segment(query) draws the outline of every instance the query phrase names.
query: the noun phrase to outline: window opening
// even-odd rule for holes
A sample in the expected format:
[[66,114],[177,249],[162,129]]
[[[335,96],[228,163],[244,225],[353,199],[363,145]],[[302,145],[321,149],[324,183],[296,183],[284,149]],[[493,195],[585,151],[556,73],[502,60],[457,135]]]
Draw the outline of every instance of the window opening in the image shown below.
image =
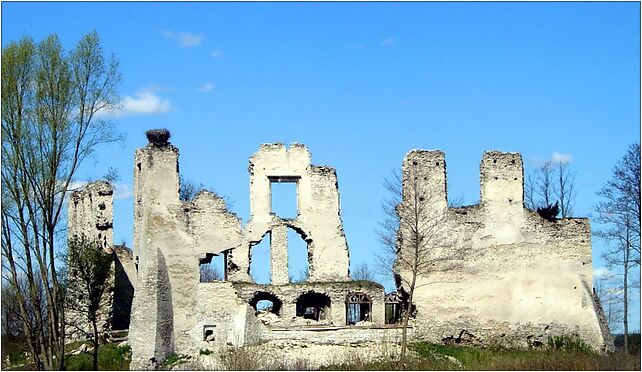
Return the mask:
[[205,325],[203,329],[203,340],[208,342],[213,341],[215,341],[214,331],[216,327],[215,325]]
[[259,243],[251,246],[250,249],[250,275],[253,281],[257,284],[271,284],[271,266],[270,245],[269,238],[265,238],[266,234]]
[[309,292],[302,295],[297,299],[296,308],[296,316],[317,321],[330,320],[331,301],[330,298],[326,295],[314,292]]
[[346,321],[347,325],[354,325],[360,322],[371,322],[371,318],[372,302],[370,298],[367,294],[358,292],[348,294],[346,301]]
[[257,292],[249,302],[251,306],[255,309],[257,314],[260,312],[269,312],[277,315],[281,315],[282,301],[278,297],[271,293],[267,292]]
[[271,213],[276,215],[281,218],[286,219],[292,219],[297,217],[298,213],[298,177],[270,177],[271,207]]
[[395,324],[399,323],[401,319],[402,307],[402,298],[397,292],[393,292],[385,296],[385,324]]
[[289,282],[294,283],[299,283],[306,282],[309,276],[309,266],[308,247],[308,243],[304,240],[300,234],[291,228],[287,228],[288,250],[288,264]]
[[200,259],[199,272],[199,282],[211,282],[222,281],[227,280],[227,273],[226,269],[227,265],[227,252],[223,252],[219,254],[215,254],[207,253],[205,258]]

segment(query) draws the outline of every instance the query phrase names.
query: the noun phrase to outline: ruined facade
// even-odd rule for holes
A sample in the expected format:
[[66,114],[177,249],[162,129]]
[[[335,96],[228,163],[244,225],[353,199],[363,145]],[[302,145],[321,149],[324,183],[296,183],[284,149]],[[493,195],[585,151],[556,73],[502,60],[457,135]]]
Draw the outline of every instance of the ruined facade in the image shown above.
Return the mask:
[[[153,368],[173,353],[198,354],[198,350],[250,345],[271,340],[300,340],[313,343],[333,342],[331,338],[322,341],[314,331],[346,328],[347,320],[369,326],[384,325],[384,288],[375,283],[349,281],[349,252],[342,226],[336,173],[333,168],[312,165],[310,152],[304,145],[265,144],[251,157],[249,166],[251,218],[244,227],[236,215],[228,211],[223,198],[203,190],[192,201],[180,201],[179,196],[178,149],[167,141],[168,135],[163,131],[148,132],[149,144],[135,153],[135,242],[134,257],[138,270],[137,286],[133,304],[129,337],[132,350],[132,369]],[[291,283],[287,263],[287,228],[293,229],[306,242],[309,274],[306,283]],[[293,219],[281,218],[272,212],[271,190],[273,183],[289,182],[296,184],[297,214]],[[254,284],[250,275],[251,250],[264,238],[269,238],[271,255],[271,284]],[[217,255],[223,255],[225,263],[224,281],[200,282],[199,264],[207,262]],[[335,332],[335,340],[369,341],[373,335],[348,330],[346,334]],[[256,305],[261,301],[271,301],[271,308],[261,313]]]
[[[101,333],[117,330],[128,329],[136,275],[131,251],[126,247],[113,244],[113,187],[108,181],[97,181],[88,184],[71,193],[68,204],[68,238],[84,237],[89,241],[97,241],[104,251],[111,254],[113,260],[106,290],[102,297],[100,308],[98,312],[98,326]],[[87,321],[82,309],[87,309],[87,303],[83,301],[82,291],[70,299],[66,314],[68,324],[67,328],[69,339],[75,340],[84,339],[92,332],[91,324]],[[79,286],[77,279],[70,273],[69,281],[71,286]]]
[[[179,150],[168,141],[169,133],[163,129],[147,132],[149,143],[134,154],[134,248],[127,273],[135,272],[135,290],[129,327],[129,341],[132,348],[131,369],[154,369],[172,354],[199,355],[202,350],[224,350],[229,347],[260,345],[275,353],[294,347],[306,348],[312,358],[336,356],[340,347],[386,342],[394,343],[401,337],[398,322],[405,306],[409,273],[401,262],[410,251],[408,231],[400,230],[397,269],[398,292],[386,295],[381,284],[349,280],[349,251],[341,220],[337,176],[334,168],[312,165],[310,152],[304,145],[264,144],[250,157],[249,168],[251,218],[244,226],[221,197],[204,190],[188,201],[179,200]],[[545,220],[523,207],[523,172],[520,154],[487,152],[481,161],[481,202],[471,207],[449,208],[447,200],[445,155],[439,151],[414,150],[408,153],[402,164],[404,202],[410,198],[409,187],[415,187],[425,205],[420,218],[434,222],[430,253],[447,256],[450,260],[434,260],[432,269],[420,272],[409,336],[437,342],[466,342],[479,345],[536,346],[552,335],[577,334],[597,349],[609,348],[608,330],[598,301],[592,292],[590,227],[588,219]],[[292,229],[307,243],[308,273],[306,282],[293,283],[288,268],[288,229]],[[291,218],[282,218],[272,211],[272,188],[276,183],[295,183],[297,214]],[[250,274],[252,251],[264,239],[270,239],[270,284],[255,284]],[[224,258],[223,279],[204,283],[199,273],[199,266],[210,262],[216,256]],[[271,306],[262,309],[258,304],[267,301]],[[402,222],[409,217],[400,209]],[[70,208],[70,223],[76,212]]]
[[[414,297],[417,313],[414,323],[415,337],[438,342],[462,342],[480,345],[499,345],[519,347],[543,345],[550,336],[575,334],[597,349],[604,350],[612,348],[612,343],[599,301],[593,290],[590,222],[587,218],[570,218],[548,221],[535,212],[525,208],[523,201],[523,166],[520,154],[493,151],[484,153],[480,168],[480,201],[477,205],[455,208],[447,207],[446,169],[445,156],[441,151],[412,150],[406,156],[403,163],[404,198],[411,197],[413,184],[421,195],[432,202],[425,209],[432,211],[419,219],[430,226],[431,218],[438,218],[441,226],[437,231],[439,242],[433,245],[434,267],[420,272]],[[414,250],[411,241],[402,239],[402,253]],[[407,268],[398,267],[399,273],[407,279],[411,276]],[[402,215],[402,219],[413,221],[412,215]],[[457,262],[439,259],[443,257],[455,258]],[[412,178],[427,182],[412,183]]]

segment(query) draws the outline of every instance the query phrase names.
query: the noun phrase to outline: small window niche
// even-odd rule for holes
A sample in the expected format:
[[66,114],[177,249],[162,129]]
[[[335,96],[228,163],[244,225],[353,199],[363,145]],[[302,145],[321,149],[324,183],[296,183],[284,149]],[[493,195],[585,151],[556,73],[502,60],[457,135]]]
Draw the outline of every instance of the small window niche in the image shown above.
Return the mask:
[[203,341],[210,342],[215,341],[215,330],[216,326],[214,325],[205,325],[203,328]]
[[288,176],[286,177],[269,177],[270,183],[271,213],[283,219],[293,219],[297,217],[298,213],[298,183],[299,177],[293,176]]

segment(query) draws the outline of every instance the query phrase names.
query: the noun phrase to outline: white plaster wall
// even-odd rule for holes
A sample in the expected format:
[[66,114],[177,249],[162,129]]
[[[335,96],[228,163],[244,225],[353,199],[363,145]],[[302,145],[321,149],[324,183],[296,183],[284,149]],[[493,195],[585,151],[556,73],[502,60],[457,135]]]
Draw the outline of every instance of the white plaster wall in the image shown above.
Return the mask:
[[[526,346],[527,342],[539,337],[545,342],[549,335],[577,333],[597,349],[604,347],[605,343],[589,291],[592,286],[590,226],[587,219],[569,219],[552,222],[543,220],[539,215],[523,208],[523,172],[520,154],[489,152],[484,155],[481,166],[481,204],[472,207],[450,208],[447,215],[446,230],[455,243],[452,248],[462,251],[466,256],[457,267],[445,272],[434,270],[420,276],[415,294],[417,335],[437,341],[450,336],[456,337],[463,329],[477,336],[477,342],[484,344],[495,342],[510,346]],[[409,272],[402,270],[402,275],[409,279]],[[436,177],[439,184],[444,177]]]

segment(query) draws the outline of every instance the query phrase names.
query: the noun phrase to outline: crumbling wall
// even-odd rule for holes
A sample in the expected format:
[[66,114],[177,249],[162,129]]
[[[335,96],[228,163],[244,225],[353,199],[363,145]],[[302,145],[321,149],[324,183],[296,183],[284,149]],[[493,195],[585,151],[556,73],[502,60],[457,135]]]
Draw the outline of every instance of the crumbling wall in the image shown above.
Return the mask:
[[103,248],[107,249],[112,247],[113,241],[113,189],[110,183],[105,181],[96,181],[85,185],[80,189],[72,192],[68,204],[68,237],[83,235],[90,239],[96,239],[102,242]]
[[[419,276],[415,299],[417,314],[414,322],[417,336],[435,341],[457,340],[484,345],[495,343],[508,346],[525,346],[545,342],[548,336],[575,333],[597,349],[607,349],[608,342],[601,331],[589,288],[592,284],[590,225],[588,219],[572,218],[550,222],[523,207],[523,168],[520,154],[493,152],[485,153],[480,166],[481,200],[478,205],[459,208],[447,208],[445,222],[452,249],[466,253],[455,268],[444,272],[437,270]],[[434,163],[425,164],[420,161],[417,166],[430,168],[425,172],[434,172]],[[436,182],[441,185],[445,176],[445,163]],[[412,151],[404,161],[404,166],[413,161]],[[401,269],[401,275],[408,277],[409,273]],[[445,208],[442,203],[436,208]]]
[[[90,241],[97,240],[105,252],[112,253],[113,229],[113,189],[110,183],[105,181],[97,181],[86,184],[81,188],[71,193],[68,203],[68,238],[83,236]],[[68,300],[74,302],[67,304],[66,314],[68,326],[67,331],[67,337],[71,340],[84,340],[89,335],[93,335],[93,328],[87,317],[86,312],[88,305],[86,296],[75,296]],[[106,289],[100,301],[100,305],[97,315],[98,319],[97,323],[100,333],[111,329],[114,312],[113,308],[115,280],[114,276],[115,264],[112,264],[111,273],[107,280]],[[70,272],[69,283],[76,288],[82,288],[76,277]]]
[[150,143],[145,147],[136,151],[134,171],[135,194],[134,259],[138,268],[137,284],[132,305],[132,318],[130,326],[129,338],[132,349],[132,369],[143,369],[154,368],[171,354],[177,351],[184,353],[193,352],[197,346],[191,337],[198,320],[195,310],[198,304],[197,289],[199,282],[199,261],[208,254],[219,254],[240,244],[240,220],[228,211],[222,198],[208,192],[200,192],[193,201],[185,202],[179,200],[178,161],[178,150],[168,142],[169,132],[163,130],[147,131]]
[[[230,279],[236,281],[251,281],[249,275],[251,247],[259,242],[268,232],[272,232],[272,252],[273,284],[283,284],[288,283],[287,258],[285,227],[289,227],[297,231],[308,244],[308,258],[309,282],[348,280],[349,254],[341,220],[336,171],[332,167],[312,166],[310,153],[304,145],[294,143],[288,149],[281,143],[262,144],[259,149],[250,159],[249,171],[250,175],[250,202],[251,218],[244,230],[245,244],[234,251],[232,259],[233,265],[238,269],[231,273]],[[282,218],[272,213],[271,198],[271,185],[276,182],[296,182],[298,215],[291,219]]]

